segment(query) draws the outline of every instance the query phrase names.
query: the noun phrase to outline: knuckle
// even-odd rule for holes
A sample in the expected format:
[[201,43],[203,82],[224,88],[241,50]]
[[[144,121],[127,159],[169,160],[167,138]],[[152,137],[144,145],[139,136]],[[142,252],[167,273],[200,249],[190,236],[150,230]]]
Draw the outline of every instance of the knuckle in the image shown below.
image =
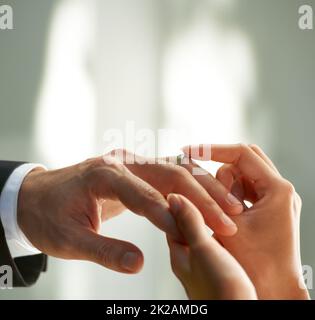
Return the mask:
[[301,198],[296,191],[295,188],[292,183],[285,179],[280,179],[276,190],[275,197],[276,195],[275,202],[278,207],[283,208],[279,211],[285,213],[291,212],[290,213],[291,216],[292,214],[292,218],[298,218],[300,215],[302,206],[302,202]]
[[240,160],[241,157],[247,155],[252,152],[254,151],[248,146],[249,145],[242,143],[238,143],[240,144],[237,144],[238,151],[239,155],[238,155],[237,159],[234,160],[234,164],[237,165]]
[[285,179],[281,178],[278,182],[276,192],[279,203],[280,205],[282,202],[282,206],[285,202],[286,203],[289,205],[293,204],[296,202],[297,198],[296,196],[297,194],[294,187],[292,183]]
[[83,173],[83,176],[89,178],[96,171],[104,166],[104,163],[101,157],[97,158],[91,158],[86,160],[80,164],[81,169]]
[[296,193],[295,189],[292,183],[287,180],[283,179],[282,184],[282,189],[285,194],[290,197],[294,197]]
[[86,160],[81,164],[83,182],[84,180],[88,186],[90,186],[95,180],[99,175],[100,170],[103,170],[105,166],[102,157],[98,158],[93,158]]
[[[146,200],[148,205],[149,203],[152,210],[158,208],[164,207],[166,206],[165,201],[162,195],[156,190],[152,187],[148,187],[143,190],[143,195]],[[140,208],[140,214],[144,215],[144,208],[145,210],[144,206],[141,210]]]
[[159,198],[157,191],[152,187],[147,186],[143,191],[145,196],[146,197],[151,199],[155,199],[154,200]]
[[263,151],[262,150],[257,144],[250,144],[249,147],[253,150],[259,153]]
[[113,258],[112,251],[107,243],[103,242],[98,245],[96,250],[95,253],[95,259],[101,264],[107,267],[111,266],[113,262]]
[[104,163],[101,157],[97,157],[93,158],[90,158],[86,160],[79,164],[84,171],[88,171],[88,172],[100,167],[101,167],[105,164]]
[[238,147],[241,153],[248,153],[250,151],[250,147],[246,144],[244,143],[240,143],[239,142]]
[[[102,185],[102,189],[108,191],[108,195],[112,195],[113,191],[112,189],[115,181],[122,178],[126,175],[126,170],[123,164],[119,162],[112,158],[110,159],[106,157],[101,157],[90,160],[88,160],[84,166],[83,172],[81,176],[82,178],[82,182],[84,186],[87,190],[96,190],[101,183]],[[107,158],[109,160],[106,162]],[[104,184],[103,182],[107,182]]]
[[125,167],[123,163],[117,159],[111,156],[107,155],[106,155],[104,156],[103,157],[103,168],[108,171],[112,171],[118,173],[124,173],[125,171]]
[[109,161],[106,165],[106,169],[114,171],[121,173],[125,172],[124,171],[124,167],[125,168],[123,164],[117,161]]
[[225,165],[221,166],[217,171],[216,174],[216,178],[220,180],[221,177],[226,173],[229,168],[230,167],[228,167]]
[[188,175],[190,178],[190,174],[184,167],[178,166],[174,166],[172,170],[173,178],[178,179],[187,179]]

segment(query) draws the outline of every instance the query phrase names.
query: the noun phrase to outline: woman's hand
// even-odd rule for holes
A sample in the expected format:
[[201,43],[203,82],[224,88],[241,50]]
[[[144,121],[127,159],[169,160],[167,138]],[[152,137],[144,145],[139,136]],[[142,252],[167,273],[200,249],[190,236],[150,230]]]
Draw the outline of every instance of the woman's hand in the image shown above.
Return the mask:
[[[229,238],[216,234],[214,235],[222,244],[238,261],[246,271],[255,286],[259,299],[303,299],[309,297],[303,281],[300,253],[299,234],[299,226],[301,206],[301,200],[295,191],[293,185],[281,176],[269,158],[257,146],[237,145],[209,145],[202,148],[211,148],[211,160],[226,163],[217,171],[217,179],[223,183],[225,187],[242,201],[246,200],[252,203],[251,208],[246,208],[241,215],[232,217],[238,228],[238,233],[234,236]],[[185,148],[185,152],[199,154],[200,146]]]
[[189,298],[192,299],[256,299],[256,295],[254,287],[245,272],[237,261],[212,237],[207,232],[203,217],[196,207],[187,199],[181,195],[171,194],[168,197],[171,211],[175,219],[178,229],[182,236],[185,243],[180,243],[168,236],[172,269],[183,285]]

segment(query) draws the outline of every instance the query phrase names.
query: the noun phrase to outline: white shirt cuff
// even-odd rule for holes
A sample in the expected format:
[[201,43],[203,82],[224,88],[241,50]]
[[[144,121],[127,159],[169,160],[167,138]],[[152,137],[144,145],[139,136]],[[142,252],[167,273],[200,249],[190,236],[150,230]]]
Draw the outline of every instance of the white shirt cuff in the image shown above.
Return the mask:
[[1,194],[0,201],[0,215],[5,234],[6,239],[12,258],[37,254],[41,253],[38,249],[34,247],[26,237],[20,228],[17,222],[17,213],[18,197],[21,186],[26,176],[34,169],[38,167],[46,168],[39,164],[23,164],[15,169],[10,176],[6,182]]

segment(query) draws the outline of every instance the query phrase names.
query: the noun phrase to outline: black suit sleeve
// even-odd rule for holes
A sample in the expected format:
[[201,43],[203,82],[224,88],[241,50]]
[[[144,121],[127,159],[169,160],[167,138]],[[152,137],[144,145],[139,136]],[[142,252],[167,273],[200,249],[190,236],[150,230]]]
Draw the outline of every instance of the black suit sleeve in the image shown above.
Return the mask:
[[[13,273],[13,283],[14,287],[25,287],[34,284],[37,280],[41,272],[46,271],[47,260],[47,256],[42,254],[20,257],[14,259],[11,257],[9,249],[7,245],[3,228],[0,219],[0,265],[8,265],[12,267]],[[7,180],[11,174],[14,170],[16,168],[22,164],[24,164],[20,162],[0,161],[0,193],[1,193]]]

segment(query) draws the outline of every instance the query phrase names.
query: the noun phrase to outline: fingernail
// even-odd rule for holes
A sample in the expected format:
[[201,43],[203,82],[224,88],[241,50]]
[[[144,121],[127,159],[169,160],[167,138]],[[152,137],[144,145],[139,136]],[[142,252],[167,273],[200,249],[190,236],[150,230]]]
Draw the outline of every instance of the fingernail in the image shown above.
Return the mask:
[[226,199],[227,202],[231,205],[242,205],[242,204],[232,193],[228,193]]
[[236,225],[227,215],[223,213],[221,217],[222,222],[227,226],[231,227],[232,226],[236,227]]
[[133,252],[128,252],[124,254],[121,261],[121,266],[125,269],[129,271],[133,271],[136,269],[138,262],[139,257],[137,253]]
[[173,194],[169,194],[167,198],[168,201],[170,206],[171,212],[175,214],[178,212],[179,212],[180,208],[180,201],[177,195]]

